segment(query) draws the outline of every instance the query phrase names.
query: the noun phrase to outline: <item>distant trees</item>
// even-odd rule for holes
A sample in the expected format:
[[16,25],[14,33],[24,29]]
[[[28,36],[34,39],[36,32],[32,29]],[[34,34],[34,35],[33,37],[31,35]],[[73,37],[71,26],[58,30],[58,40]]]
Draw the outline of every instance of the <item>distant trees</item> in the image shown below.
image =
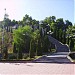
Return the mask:
[[32,38],[30,44],[31,44],[30,49],[30,51],[33,51],[29,53],[32,54],[33,52],[34,56],[37,55],[41,55],[42,54],[41,47],[40,35],[39,30],[35,30],[32,34]]
[[[14,44],[16,44],[16,48],[19,54],[19,52],[22,53],[20,52],[24,53],[22,52],[29,53],[30,58],[35,56],[36,55],[34,54],[39,55],[39,52],[41,55],[40,51],[41,53],[41,47],[40,43],[41,45],[40,36],[39,30],[35,30],[34,33],[31,28],[31,27],[26,25],[26,26],[18,28],[18,29],[13,32],[14,36]],[[14,46],[15,48],[15,45]]]
[[[45,23],[48,23],[46,25],[49,24],[50,28],[50,29],[53,33],[53,37],[65,44],[66,44],[66,31],[70,25],[71,27],[72,25],[72,24],[69,20],[65,20],[65,21],[64,23],[63,18],[56,19],[56,17],[54,16],[49,16],[51,17],[46,17],[44,20]],[[44,25],[44,24],[43,23],[43,25]],[[45,26],[45,27],[46,27],[47,26]]]
[[31,34],[32,30],[29,26],[24,26],[26,27],[21,27],[14,31],[13,35],[14,34],[13,38],[14,36],[14,43],[16,44],[16,48],[18,51],[18,53],[26,52],[30,52],[28,51],[30,48],[30,44],[31,36],[32,32]]
[[[30,45],[27,47],[31,48],[26,50],[30,50],[34,55],[33,51],[34,49],[34,52],[36,52],[36,56],[37,55],[40,54],[37,52],[40,52],[39,49],[42,51],[41,54],[43,51],[43,49],[45,53],[45,49],[47,52],[50,44],[48,38],[46,34],[48,33],[46,32],[52,31],[53,32],[52,37],[56,38],[56,39],[65,44],[67,43],[68,45],[69,43],[70,42],[68,36],[67,38],[67,34],[69,34],[68,30],[69,32],[69,27],[73,25],[72,24],[69,20],[65,20],[65,23],[63,19],[63,18],[56,19],[56,17],[54,16],[47,17],[43,20],[42,20],[40,25],[40,22],[35,20],[36,19],[32,19],[32,17],[26,14],[24,18],[23,16],[23,20],[18,22],[18,24],[19,24],[23,27],[27,25],[33,29],[29,30],[31,31],[31,34],[28,35],[31,35],[31,39],[33,40],[30,41]],[[25,46],[28,45],[26,42]],[[23,30],[22,28],[21,30]]]
[[[8,18],[5,20],[5,24],[6,30],[9,34],[9,31],[13,36],[13,44],[14,48],[13,48],[15,53],[18,53],[18,58],[21,59],[22,57],[22,53],[29,53],[29,57],[31,58],[35,56],[36,55],[42,55],[42,53],[48,52],[50,48],[51,43],[49,41],[47,33],[48,32],[50,31],[54,33],[51,35],[51,36],[63,43],[66,44],[68,44],[72,49],[74,46],[74,45],[72,46],[73,39],[69,37],[73,36],[72,28],[73,29],[75,29],[75,28],[69,20],[65,20],[64,22],[63,18],[56,19],[56,18],[55,16],[51,16],[47,17],[43,20],[42,21],[38,21],[34,19],[30,16],[26,14],[21,21],[12,20],[12,21],[9,19]],[[19,24],[18,25],[17,29],[13,30],[12,28],[15,24]]]

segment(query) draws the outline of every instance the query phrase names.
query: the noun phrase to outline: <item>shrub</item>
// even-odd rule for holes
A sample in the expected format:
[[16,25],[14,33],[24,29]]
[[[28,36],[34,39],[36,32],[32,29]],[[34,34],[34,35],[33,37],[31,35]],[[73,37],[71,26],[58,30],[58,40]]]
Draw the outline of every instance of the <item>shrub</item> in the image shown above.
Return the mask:
[[13,59],[17,59],[17,56],[13,54],[10,54],[8,58],[10,59],[8,60]]
[[75,51],[75,47],[71,49],[73,50],[71,51]]
[[28,56],[29,58],[29,54],[24,54],[23,57],[25,60]]

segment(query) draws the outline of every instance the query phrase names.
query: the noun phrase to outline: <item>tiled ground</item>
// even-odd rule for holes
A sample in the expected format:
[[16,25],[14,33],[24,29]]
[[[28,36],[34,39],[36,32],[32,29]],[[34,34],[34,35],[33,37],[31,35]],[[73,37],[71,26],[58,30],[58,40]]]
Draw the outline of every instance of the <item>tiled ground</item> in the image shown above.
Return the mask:
[[0,74],[3,75],[13,75],[11,74],[16,75],[14,74],[19,75],[75,75],[75,70],[74,72],[75,68],[75,64],[60,64],[46,63],[0,63]]
[[[43,57],[36,60],[35,62],[38,61],[42,62],[41,61],[45,63],[43,63],[0,63],[0,74],[3,75],[75,75],[75,64],[71,63],[72,62],[68,59],[67,59],[66,55],[68,54],[62,53],[55,53],[52,55],[49,54]],[[50,62],[48,63],[45,62]]]

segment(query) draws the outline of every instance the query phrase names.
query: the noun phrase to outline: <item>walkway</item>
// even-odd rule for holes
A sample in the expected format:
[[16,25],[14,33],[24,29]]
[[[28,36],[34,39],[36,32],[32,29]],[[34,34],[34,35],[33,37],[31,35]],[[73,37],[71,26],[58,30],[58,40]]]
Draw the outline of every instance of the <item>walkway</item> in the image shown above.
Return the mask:
[[69,64],[71,63],[70,60],[67,59],[67,54],[69,53],[65,52],[60,52],[56,53],[51,54],[53,55],[47,54],[47,55],[40,58],[34,61],[35,62],[42,62],[40,63],[0,63],[0,74],[3,75],[12,75],[10,74],[15,75],[74,75],[75,73],[75,64]]
[[75,75],[75,64],[60,64],[46,63],[0,63],[0,75]]
[[56,39],[49,35],[48,37],[50,42],[55,45],[55,48],[57,52],[69,52],[70,50],[68,45],[62,43]]
[[71,61],[67,58],[68,52],[56,52],[58,53],[48,54],[40,58],[33,61],[33,62],[44,63],[71,63]]

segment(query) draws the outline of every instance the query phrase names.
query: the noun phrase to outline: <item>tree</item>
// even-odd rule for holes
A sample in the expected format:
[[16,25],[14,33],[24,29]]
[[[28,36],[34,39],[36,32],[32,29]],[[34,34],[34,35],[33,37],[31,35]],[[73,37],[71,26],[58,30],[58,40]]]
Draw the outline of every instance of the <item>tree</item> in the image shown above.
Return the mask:
[[33,39],[31,39],[30,44],[29,56],[30,58],[34,58],[35,54],[35,46],[34,48],[35,44],[35,43]]
[[47,35],[45,35],[43,42],[43,48],[42,48],[44,53],[47,52],[48,52],[49,47],[50,43]]
[[57,24],[54,22],[52,22],[50,28],[51,26],[51,30],[53,33],[53,37],[56,38],[57,34]]
[[15,53],[17,53],[16,46],[16,44],[14,42],[13,51]]
[[[24,52],[29,52],[30,56],[30,57],[34,57],[35,53],[37,54],[35,55],[38,55],[42,53],[42,50],[46,50],[43,52],[47,52],[49,47],[50,43],[48,39],[48,37],[46,33],[51,30],[53,32],[52,37],[53,37],[65,44],[66,44],[66,37],[68,33],[67,30],[69,30],[69,26],[73,27],[72,26],[72,23],[68,20],[67,20],[64,22],[63,18],[56,19],[56,18],[55,16],[51,16],[47,17],[43,20],[42,19],[41,24],[38,23],[40,22],[34,19],[32,19],[32,17],[26,14],[23,18],[23,20],[18,22],[18,24],[23,25],[21,26],[17,29],[14,31],[14,43],[16,44],[16,48],[18,51],[21,50],[20,53],[21,51]],[[17,23],[15,20],[12,22],[13,24]],[[39,27],[40,25],[40,29]],[[12,33],[12,30],[11,31]]]
[[3,58],[6,59],[8,58],[8,52],[7,47],[8,46],[4,47],[3,54]]
[[7,26],[11,26],[11,20],[8,18],[6,18],[5,21],[5,28]]
[[25,52],[29,52],[30,46],[31,35],[32,33],[31,34],[32,30],[30,26],[23,26],[25,27],[21,27],[19,28],[13,32],[14,36],[14,42],[16,45],[16,50],[18,50],[18,53]]
[[74,47],[74,41],[72,37],[69,39],[71,39],[70,44],[70,49],[71,51]]
[[11,26],[15,26],[13,25],[17,24],[19,23],[15,20],[12,20],[11,22]]
[[32,17],[26,14],[25,17],[23,17],[22,23],[23,21],[23,26],[27,25],[31,25],[32,23]]
[[37,47],[35,48],[36,50],[36,55],[42,55],[41,43],[41,39],[40,32],[39,30],[35,30],[37,31],[33,32],[33,37],[34,43],[35,41],[34,47]]
[[72,26],[68,26],[66,31],[67,37],[67,42],[68,46],[70,42],[70,37],[73,35],[72,30]]
[[72,26],[72,24],[69,20],[65,20],[66,28],[69,26]]
[[55,22],[56,21],[56,17],[54,16],[50,17],[52,18],[52,22]]

